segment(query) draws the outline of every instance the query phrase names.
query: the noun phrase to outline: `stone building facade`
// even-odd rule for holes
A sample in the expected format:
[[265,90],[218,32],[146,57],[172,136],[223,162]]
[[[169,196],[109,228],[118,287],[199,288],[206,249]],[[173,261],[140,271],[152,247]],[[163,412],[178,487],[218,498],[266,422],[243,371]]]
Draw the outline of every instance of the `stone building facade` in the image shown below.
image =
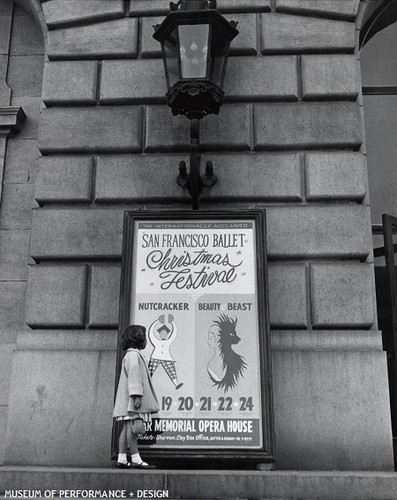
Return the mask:
[[[191,210],[189,196],[175,182],[178,162],[188,157],[189,127],[185,117],[173,117],[165,102],[165,80],[159,45],[152,37],[153,27],[168,13],[168,1],[150,0],[0,0],[0,94],[2,110],[22,107],[27,118],[19,135],[9,127],[0,137],[2,176],[0,227],[0,317],[0,464],[109,466],[118,312],[123,211],[130,209]],[[366,0],[218,0],[218,8],[225,18],[238,20],[240,34],[233,40],[225,83],[226,98],[219,115],[201,121],[203,158],[213,160],[219,182],[202,196],[202,209],[266,208],[268,228],[269,289],[277,469],[393,470],[393,459],[386,359],[377,325],[373,258],[358,47],[359,30],[373,6]]]

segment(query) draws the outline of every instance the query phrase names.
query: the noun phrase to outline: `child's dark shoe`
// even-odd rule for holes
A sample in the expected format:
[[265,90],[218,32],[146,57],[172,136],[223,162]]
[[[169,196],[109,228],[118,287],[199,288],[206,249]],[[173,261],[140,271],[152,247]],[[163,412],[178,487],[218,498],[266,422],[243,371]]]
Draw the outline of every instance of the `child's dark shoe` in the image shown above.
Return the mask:
[[132,462],[131,465],[132,468],[143,469],[156,469],[156,466],[147,464],[146,462],[142,461],[140,463]]
[[120,469],[130,469],[132,468],[132,464],[129,462],[116,462],[114,466],[115,468]]

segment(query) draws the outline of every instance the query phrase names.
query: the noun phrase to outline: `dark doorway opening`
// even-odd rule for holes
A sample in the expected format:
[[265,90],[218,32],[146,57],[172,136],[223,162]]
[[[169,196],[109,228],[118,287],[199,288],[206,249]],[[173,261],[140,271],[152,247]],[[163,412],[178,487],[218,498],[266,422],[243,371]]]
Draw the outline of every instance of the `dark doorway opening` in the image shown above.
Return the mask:
[[374,249],[374,258],[384,257],[384,265],[375,266],[375,277],[377,301],[378,325],[382,333],[383,348],[387,355],[387,365],[388,371],[392,426],[394,459],[395,468],[397,471],[397,365],[396,361],[397,353],[397,269],[395,261],[395,255],[397,251],[397,218],[383,213],[382,220],[382,225],[373,225],[373,232],[374,236],[383,236],[383,245]]

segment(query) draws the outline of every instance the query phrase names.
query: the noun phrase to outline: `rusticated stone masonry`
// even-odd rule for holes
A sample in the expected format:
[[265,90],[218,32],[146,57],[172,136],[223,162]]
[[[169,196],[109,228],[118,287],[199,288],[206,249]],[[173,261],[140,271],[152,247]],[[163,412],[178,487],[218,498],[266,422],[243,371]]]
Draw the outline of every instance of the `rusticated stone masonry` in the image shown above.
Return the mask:
[[[219,7],[226,17],[238,19],[240,35],[233,41],[225,85],[226,101],[219,116],[207,117],[202,123],[201,144],[214,161],[220,181],[203,199],[218,205],[234,200],[254,206],[268,202],[268,252],[271,259],[349,258],[364,262],[371,251],[368,209],[366,205],[365,162],[360,150],[363,140],[362,113],[357,97],[360,91],[359,67],[355,53],[356,31],[354,21],[359,2],[296,2],[280,1],[271,9],[271,2],[220,2]],[[185,117],[173,117],[164,102],[165,84],[159,45],[152,37],[153,27],[167,12],[166,2],[131,2],[125,14],[123,2],[93,2],[89,9],[86,3],[60,9],[58,0],[52,0],[42,5],[49,29],[43,100],[47,108],[42,111],[39,143],[42,155],[35,197],[42,207],[35,212],[31,252],[36,260],[68,258],[118,258],[121,248],[121,210],[116,204],[161,202],[168,205],[189,199],[175,183],[176,166],[189,147],[188,127]],[[85,237],[89,227],[94,228],[98,241]],[[102,230],[107,220],[118,220],[109,231]],[[310,302],[304,325],[311,325]],[[51,323],[55,326],[58,322],[55,311]],[[281,302],[278,308],[289,315]],[[350,199],[355,205],[344,205]],[[118,311],[109,311],[113,318]]]

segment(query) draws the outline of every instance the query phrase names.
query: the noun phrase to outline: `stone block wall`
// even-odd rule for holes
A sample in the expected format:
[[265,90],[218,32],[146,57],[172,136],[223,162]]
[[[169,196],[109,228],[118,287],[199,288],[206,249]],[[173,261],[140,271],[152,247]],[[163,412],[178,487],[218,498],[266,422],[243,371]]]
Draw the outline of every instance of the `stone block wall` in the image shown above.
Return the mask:
[[[202,195],[202,209],[266,208],[268,221],[269,297],[272,334],[277,467],[299,469],[350,469],[387,470],[392,468],[391,435],[385,354],[377,331],[371,233],[357,47],[359,0],[218,0],[218,8],[227,18],[239,21],[239,36],[233,41],[225,84],[226,98],[219,115],[201,120],[202,160],[213,159],[219,184]],[[152,39],[153,27],[168,13],[168,1],[85,0],[81,2],[45,1],[42,6],[48,33],[38,145],[41,153],[35,184],[30,251],[34,264],[30,266],[25,319],[30,329],[19,336],[14,358],[6,450],[6,463],[27,463],[20,451],[28,433],[32,443],[28,463],[64,465],[108,465],[118,309],[123,210],[130,209],[191,209],[189,197],[175,182],[178,162],[188,158],[189,128],[185,117],[173,117],[165,102],[165,80],[158,42]],[[79,404],[75,404],[73,391],[68,389],[59,403],[60,370],[65,384],[76,386]],[[23,392],[17,386],[32,367],[29,385]],[[48,429],[58,417],[58,433],[47,440]],[[32,413],[20,414],[21,405],[27,401]],[[96,416],[86,434],[87,414]],[[38,426],[32,438],[32,425]]]
[[28,329],[24,319],[25,301],[28,273],[30,233],[34,200],[34,182],[36,167],[36,158],[40,155],[37,140],[39,110],[42,102],[41,86],[44,63],[44,49],[43,38],[39,28],[31,16],[7,0],[0,0],[0,106],[2,113],[22,107],[27,116],[22,132],[17,135],[1,131],[0,138],[0,330],[0,465],[4,462],[7,423],[9,411],[9,398],[11,387],[12,360],[18,334]]

